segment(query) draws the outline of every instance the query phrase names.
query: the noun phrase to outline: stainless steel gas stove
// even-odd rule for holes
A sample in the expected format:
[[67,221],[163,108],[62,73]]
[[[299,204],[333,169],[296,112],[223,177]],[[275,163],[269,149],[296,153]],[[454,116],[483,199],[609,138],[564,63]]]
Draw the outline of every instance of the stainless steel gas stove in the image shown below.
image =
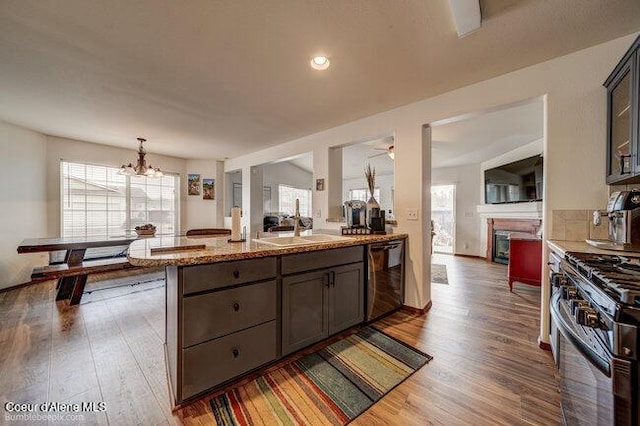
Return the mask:
[[553,275],[554,290],[550,306],[552,318],[552,345],[555,349],[554,355],[561,374],[562,408],[565,424],[572,425],[592,424],[615,425],[637,425],[640,420],[638,357],[640,351],[638,331],[640,324],[640,259],[617,255],[606,255],[568,252],[560,264],[561,273]]

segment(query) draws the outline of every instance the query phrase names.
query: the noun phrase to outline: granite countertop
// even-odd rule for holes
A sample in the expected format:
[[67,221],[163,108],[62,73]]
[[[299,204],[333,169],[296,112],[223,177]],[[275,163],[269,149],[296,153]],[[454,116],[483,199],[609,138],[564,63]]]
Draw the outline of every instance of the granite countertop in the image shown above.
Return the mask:
[[[137,240],[132,243],[127,252],[127,259],[132,265],[146,267],[171,266],[184,266],[263,257],[353,246],[393,240],[408,237],[408,234],[394,233],[385,235],[363,235],[345,236],[348,240],[283,247],[264,244],[258,239],[235,243],[228,242],[229,236],[214,237],[162,236]],[[158,253],[152,253],[152,249],[165,248],[170,251]],[[188,248],[202,245],[206,248]],[[278,236],[285,236],[290,234],[279,234]],[[301,235],[312,235],[307,232]]]
[[583,241],[571,241],[547,240],[547,244],[550,249],[563,256],[564,256],[566,252],[575,252],[601,254],[616,255],[635,257],[640,257],[640,252],[631,252],[615,250],[610,250],[597,248]]

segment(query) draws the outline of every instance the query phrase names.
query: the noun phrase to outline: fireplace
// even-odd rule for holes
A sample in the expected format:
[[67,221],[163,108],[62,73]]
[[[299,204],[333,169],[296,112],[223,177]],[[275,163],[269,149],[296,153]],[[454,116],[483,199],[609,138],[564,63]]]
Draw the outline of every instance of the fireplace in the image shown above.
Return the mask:
[[494,238],[493,246],[492,261],[497,263],[508,264],[509,262],[509,235],[512,231],[503,231],[499,230],[494,232]]
[[509,258],[509,244],[508,235],[512,232],[521,232],[535,234],[539,231],[542,223],[541,219],[504,219],[490,218],[486,220],[488,225],[487,240],[487,245],[486,260],[494,262],[508,264]]

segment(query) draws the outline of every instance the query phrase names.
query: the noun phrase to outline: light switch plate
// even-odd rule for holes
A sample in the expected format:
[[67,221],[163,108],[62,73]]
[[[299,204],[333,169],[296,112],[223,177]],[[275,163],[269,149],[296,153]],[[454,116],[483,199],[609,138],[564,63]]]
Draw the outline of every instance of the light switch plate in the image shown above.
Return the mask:
[[418,209],[413,209],[409,208],[406,210],[407,220],[417,221],[418,219]]

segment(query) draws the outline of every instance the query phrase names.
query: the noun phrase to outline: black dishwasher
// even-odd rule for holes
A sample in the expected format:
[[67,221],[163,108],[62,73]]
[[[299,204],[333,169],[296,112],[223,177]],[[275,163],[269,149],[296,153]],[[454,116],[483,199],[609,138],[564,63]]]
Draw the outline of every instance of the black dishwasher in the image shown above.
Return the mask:
[[404,296],[404,249],[405,245],[404,240],[399,239],[380,243],[369,244],[367,253],[368,259],[368,280],[366,300],[366,321],[372,321],[403,306]]

